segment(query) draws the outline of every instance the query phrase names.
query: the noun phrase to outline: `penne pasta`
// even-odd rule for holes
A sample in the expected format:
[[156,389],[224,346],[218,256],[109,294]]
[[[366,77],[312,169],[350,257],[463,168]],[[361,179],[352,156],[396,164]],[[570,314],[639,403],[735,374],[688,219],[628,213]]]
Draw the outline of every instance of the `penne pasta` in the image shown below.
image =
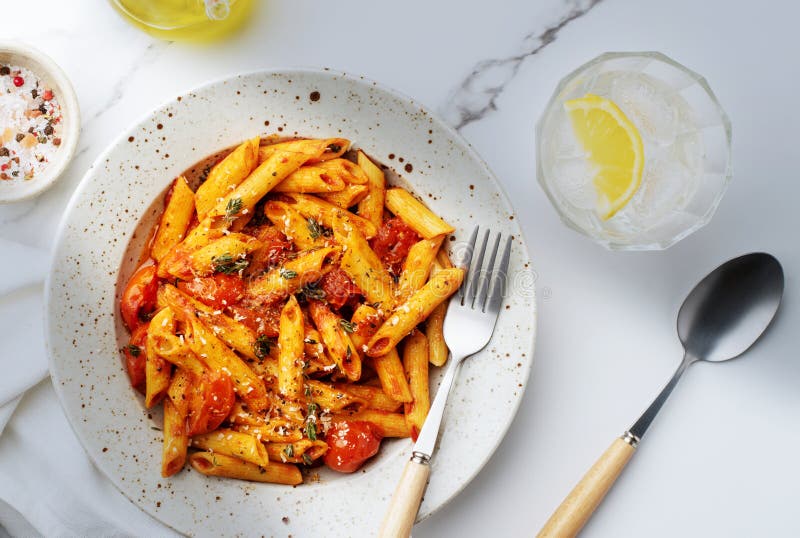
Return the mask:
[[428,317],[425,323],[425,334],[428,341],[430,363],[435,366],[443,366],[448,359],[449,351],[445,342],[443,332],[443,324],[448,304],[447,302],[443,302],[434,308],[434,309]]
[[341,372],[350,380],[356,380],[360,378],[361,372],[361,356],[343,326],[342,319],[335,314],[323,303],[317,300],[310,300],[309,305],[309,313],[329,354]]
[[288,238],[294,242],[299,247],[304,250],[311,249],[317,247],[323,246],[324,235],[320,226],[312,217],[306,218],[288,204],[284,202],[276,201],[271,201],[265,204],[264,211],[265,216]]
[[261,243],[256,239],[248,235],[236,233],[231,233],[215,240],[191,254],[189,257],[193,276],[206,276],[217,272],[228,273],[243,271],[247,264],[246,256],[261,247]]
[[290,193],[285,195],[291,207],[292,207],[306,218],[312,218],[325,228],[332,229],[336,220],[344,220],[347,225],[358,229],[367,239],[374,237],[377,232],[377,227],[370,221],[357,215],[345,211],[338,206],[320,198],[312,195]]
[[452,233],[455,229],[427,208],[407,191],[401,188],[392,188],[386,190],[385,199],[386,208],[403,221],[425,239],[431,239],[439,235]]
[[[330,138],[323,141],[326,143],[323,153],[308,160],[308,164],[318,163],[338,158],[349,149],[350,145],[349,140],[341,138]],[[263,162],[277,151],[300,151],[301,144],[305,140],[293,140],[291,141],[279,142],[272,144],[261,146],[259,149],[259,163]]]
[[222,454],[234,457],[261,467],[267,467],[269,462],[267,451],[263,444],[255,437],[249,434],[227,429],[219,429],[214,432],[193,436],[191,443],[193,447],[209,451],[216,454]]
[[304,349],[304,340],[305,336],[303,314],[294,296],[290,296],[281,313],[280,320],[280,331],[278,339],[279,354],[278,365],[278,391],[286,397],[295,399],[300,397],[303,392],[303,371],[302,364]]
[[385,200],[385,180],[383,172],[360,150],[357,155],[357,161],[360,168],[364,171],[367,178],[368,193],[358,204],[358,215],[373,223],[376,227],[380,227],[383,222],[383,212]]
[[174,475],[184,467],[187,455],[188,437],[186,430],[186,414],[181,412],[175,404],[172,399],[166,398],[164,403],[163,442],[161,476],[166,477]]
[[275,462],[266,467],[262,467],[227,455],[204,452],[195,452],[189,458],[190,464],[195,470],[205,475],[233,478],[256,482],[276,483],[290,485],[296,485],[302,483],[302,476],[298,468],[294,465]]
[[341,268],[355,284],[362,291],[369,302],[385,310],[391,309],[394,304],[394,287],[391,277],[381,261],[369,245],[364,235],[345,220],[336,219],[333,224],[334,236],[342,246]]
[[381,388],[362,384],[342,383],[333,384],[334,389],[345,391],[353,396],[362,400],[367,408],[390,412],[396,412],[403,405],[402,402],[397,401],[388,396]]
[[429,358],[427,338],[418,331],[413,331],[406,339],[403,354],[403,362],[414,401],[404,404],[404,412],[410,431],[412,440],[416,441],[424,423],[430,408],[428,371]]
[[[323,409],[333,412],[341,411],[347,408],[354,410],[361,409],[367,405],[367,401],[346,389],[343,385],[330,385],[321,381],[315,380],[309,380],[305,382],[308,389],[308,397]],[[357,385],[348,385],[354,387]]]
[[271,303],[297,292],[306,285],[315,282],[331,270],[340,257],[340,249],[332,247],[323,247],[302,252],[282,266],[273,269],[248,283],[247,291],[250,296],[257,298],[265,303]]
[[171,365],[163,358],[158,355],[152,344],[149,334],[151,324],[147,327],[148,335],[145,345],[145,405],[148,409],[153,407],[162,401],[168,390],[171,378]]
[[384,355],[391,349],[418,324],[425,320],[437,305],[442,303],[458,289],[464,277],[464,271],[459,268],[441,270],[425,284],[421,289],[416,292],[404,303],[395,309],[369,341],[366,354],[372,357]]
[[160,220],[151,248],[151,257],[159,262],[177,245],[182,241],[186,233],[195,210],[194,194],[189,187],[185,178],[181,176],[175,180],[164,212]]
[[299,168],[273,188],[273,192],[317,193],[329,193],[343,190],[347,184],[341,176],[329,173],[326,169],[320,166],[307,165]]
[[402,271],[398,282],[396,295],[398,302],[403,302],[412,294],[420,288],[428,279],[434,261],[441,245],[444,236],[439,236],[432,239],[423,239],[412,246],[404,263]]
[[195,201],[199,220],[203,220],[220,199],[225,197],[243,181],[245,180],[257,164],[259,142],[259,138],[253,138],[242,143],[211,169],[205,182],[197,189]]
[[368,187],[365,185],[351,184],[340,191],[320,194],[319,197],[326,201],[346,210],[351,207],[356,205],[368,195]]
[[267,443],[266,447],[270,460],[278,462],[289,463],[303,463],[316,460],[322,457],[328,451],[328,444],[321,440],[313,441],[304,439],[293,443]]
[[404,414],[402,413],[392,413],[384,411],[370,409],[366,409],[354,413],[333,415],[332,422],[347,421],[363,421],[372,423],[380,430],[384,437],[397,437],[401,438],[410,437],[411,433]]

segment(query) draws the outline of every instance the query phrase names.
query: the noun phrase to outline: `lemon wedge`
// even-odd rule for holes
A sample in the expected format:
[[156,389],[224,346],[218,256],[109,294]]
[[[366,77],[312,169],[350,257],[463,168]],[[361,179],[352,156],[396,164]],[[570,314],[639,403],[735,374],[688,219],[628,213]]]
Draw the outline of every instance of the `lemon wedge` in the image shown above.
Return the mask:
[[644,152],[640,134],[635,126],[615,103],[608,99],[592,94],[580,98],[566,101],[564,105],[569,116],[577,139],[588,154],[588,159],[595,169],[593,181],[597,194],[596,209],[599,216],[604,220],[608,220],[627,204],[640,186],[644,164]]

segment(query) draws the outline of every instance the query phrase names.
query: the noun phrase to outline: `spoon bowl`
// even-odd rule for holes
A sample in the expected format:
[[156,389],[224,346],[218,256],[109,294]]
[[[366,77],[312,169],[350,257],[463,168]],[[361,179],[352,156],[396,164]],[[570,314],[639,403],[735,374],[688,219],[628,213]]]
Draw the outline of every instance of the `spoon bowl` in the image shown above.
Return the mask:
[[750,348],[766,329],[776,314],[783,294],[784,282],[783,270],[777,259],[767,253],[753,253],[736,258],[721,265],[697,284],[687,297],[678,313],[677,328],[679,337],[688,355],[696,360],[719,362],[737,357]]

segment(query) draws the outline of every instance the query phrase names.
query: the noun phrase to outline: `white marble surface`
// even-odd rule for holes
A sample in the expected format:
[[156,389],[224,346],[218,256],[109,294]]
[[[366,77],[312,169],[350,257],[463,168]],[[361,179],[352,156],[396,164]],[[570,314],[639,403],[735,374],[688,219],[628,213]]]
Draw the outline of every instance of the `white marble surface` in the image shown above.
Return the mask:
[[[673,321],[683,295],[704,273],[729,257],[753,250],[771,251],[784,263],[788,290],[781,315],[766,339],[741,360],[723,365],[697,365],[683,380],[619,482],[585,530],[583,536],[798,536],[800,525],[795,515],[800,468],[796,452],[800,443],[800,360],[793,328],[799,324],[797,287],[800,184],[794,160],[800,114],[800,65],[794,56],[800,45],[796,26],[800,5],[793,1],[753,2],[658,0],[435,2],[416,0],[390,4],[360,0],[330,4],[311,0],[263,1],[245,32],[222,44],[200,47],[157,41],[129,26],[103,1],[41,2],[4,2],[0,20],[0,37],[26,39],[54,58],[72,79],[83,111],[83,132],[77,156],[63,180],[35,201],[0,207],[0,237],[48,249],[67,200],[88,166],[118,132],[161,102],[207,80],[261,67],[328,66],[371,77],[414,97],[456,125],[500,177],[515,204],[534,257],[539,289],[539,336],[531,382],[511,431],[483,472],[456,500],[415,529],[415,536],[519,536],[533,534],[600,452],[635,419],[678,363],[680,352]],[[559,78],[579,64],[607,50],[660,50],[706,76],[730,116],[734,127],[734,180],[711,225],[663,253],[609,253],[562,226],[535,181],[533,125]],[[41,341],[40,335],[14,326],[13,321],[2,325],[2,342]],[[0,265],[0,278],[16,269],[9,261]],[[37,391],[37,399],[56,398],[47,387]],[[0,436],[0,454],[8,440]]]

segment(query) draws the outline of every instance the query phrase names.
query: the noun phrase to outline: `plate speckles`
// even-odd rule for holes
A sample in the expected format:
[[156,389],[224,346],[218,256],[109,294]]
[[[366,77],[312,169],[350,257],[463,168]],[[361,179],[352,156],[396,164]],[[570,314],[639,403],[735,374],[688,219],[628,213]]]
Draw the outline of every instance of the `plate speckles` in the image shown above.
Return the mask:
[[[509,297],[490,346],[464,364],[452,395],[419,518],[427,517],[458,493],[486,463],[512,421],[530,372],[536,318],[533,274],[528,265],[530,258],[508,202],[490,171],[462,138],[412,101],[370,81],[327,70],[262,71],[211,83],[170,101],[119,137],[87,173],[70,202],[57,239],[52,269],[46,286],[47,342],[54,385],[71,423],[89,456],[119,489],[146,512],[187,535],[308,535],[323,527],[330,536],[362,536],[365,529],[376,529],[410,452],[411,440],[389,440],[364,471],[347,476],[319,470],[319,480],[296,487],[223,480],[185,471],[168,480],[160,477],[161,435],[155,430],[161,423],[161,410],[146,411],[139,395],[129,388],[119,351],[128,337],[116,312],[121,285],[131,276],[165,190],[176,175],[208,156],[252,136],[294,133],[308,137],[345,136],[371,156],[389,156],[388,163],[403,161],[397,170],[387,169],[388,180],[406,186],[457,228],[456,238],[466,238],[476,223],[515,237],[509,280]],[[452,253],[459,253],[458,240],[449,242]]]

